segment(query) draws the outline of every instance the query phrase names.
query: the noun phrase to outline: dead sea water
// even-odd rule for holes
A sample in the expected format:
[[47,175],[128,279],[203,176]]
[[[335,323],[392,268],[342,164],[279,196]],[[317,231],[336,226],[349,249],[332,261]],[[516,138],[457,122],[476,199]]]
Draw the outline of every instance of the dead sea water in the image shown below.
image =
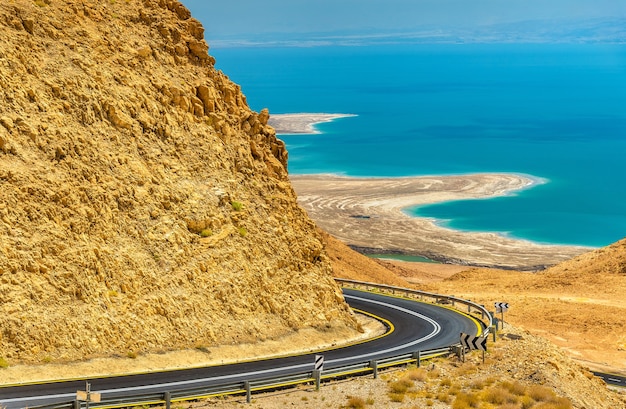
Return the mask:
[[360,47],[270,48],[211,49],[219,68],[240,84],[253,110],[269,108],[271,113],[321,112],[357,114],[317,126],[322,133],[314,135],[283,135],[290,154],[289,169],[292,174],[333,173],[351,176],[402,176],[488,172],[507,172],[529,174],[547,181],[509,197],[446,203],[408,210],[414,214],[438,219],[444,225],[461,230],[497,232],[519,238],[546,243],[603,246],[626,236],[626,45],[518,44],[442,44]]

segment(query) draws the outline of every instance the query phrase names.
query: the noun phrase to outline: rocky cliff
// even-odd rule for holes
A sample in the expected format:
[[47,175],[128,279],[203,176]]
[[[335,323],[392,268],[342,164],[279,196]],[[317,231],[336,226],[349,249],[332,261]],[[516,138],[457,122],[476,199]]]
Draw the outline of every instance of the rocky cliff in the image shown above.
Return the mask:
[[74,360],[87,357],[205,346],[275,337],[303,327],[356,326],[331,275],[330,265],[315,227],[298,205],[287,177],[285,147],[267,124],[268,112],[252,113],[239,87],[215,69],[200,24],[180,2],[171,0],[9,0],[0,2],[0,355],[12,362]]

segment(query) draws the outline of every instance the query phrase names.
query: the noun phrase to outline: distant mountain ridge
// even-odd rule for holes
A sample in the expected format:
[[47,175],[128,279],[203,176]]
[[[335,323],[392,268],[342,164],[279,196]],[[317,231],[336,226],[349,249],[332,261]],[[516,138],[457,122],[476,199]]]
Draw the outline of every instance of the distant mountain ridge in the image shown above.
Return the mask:
[[214,59],[209,55],[203,27],[179,1],[152,0],[136,1],[13,0],[0,2],[0,357],[14,362],[52,362],[190,348],[275,338],[308,326],[326,331],[336,327],[355,329],[357,325],[331,274],[330,264],[314,225],[298,205],[286,171],[287,151],[268,124],[268,111],[251,112],[239,87],[214,68]]
[[414,28],[394,31],[386,30],[326,32],[280,32],[211,39],[212,44],[221,47],[244,47],[257,46],[290,47],[344,46],[399,44],[491,43],[595,43],[622,44],[626,43],[626,18],[596,18],[579,20],[534,20],[469,27],[420,26]]

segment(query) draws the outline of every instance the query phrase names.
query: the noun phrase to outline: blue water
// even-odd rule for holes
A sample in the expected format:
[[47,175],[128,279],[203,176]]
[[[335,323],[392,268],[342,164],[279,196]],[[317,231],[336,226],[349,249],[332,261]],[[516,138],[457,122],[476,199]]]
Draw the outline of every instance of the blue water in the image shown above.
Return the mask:
[[626,45],[593,45],[451,44],[373,47],[262,48],[211,49],[219,68],[241,85],[251,107],[257,111],[267,106],[272,113],[321,112],[359,115],[320,125],[321,135],[282,135],[289,151],[289,170],[291,174],[334,173],[355,176],[401,176],[487,172],[511,172],[531,175],[547,182],[508,197],[445,203],[407,210],[413,214],[437,218],[443,225],[462,230],[496,232],[537,242],[605,246],[626,236]]

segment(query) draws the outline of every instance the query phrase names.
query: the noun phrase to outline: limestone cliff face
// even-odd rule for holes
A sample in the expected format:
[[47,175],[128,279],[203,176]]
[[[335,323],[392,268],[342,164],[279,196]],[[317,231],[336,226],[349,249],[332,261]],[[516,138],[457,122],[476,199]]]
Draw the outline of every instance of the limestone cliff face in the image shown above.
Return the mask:
[[239,87],[214,68],[201,25],[180,2],[169,0],[9,0],[0,2],[0,355],[12,361],[73,360],[91,356],[171,349],[265,339],[307,326],[356,325],[332,279],[329,262],[313,224],[298,206],[286,172],[287,151],[267,122],[268,112],[252,113]]

